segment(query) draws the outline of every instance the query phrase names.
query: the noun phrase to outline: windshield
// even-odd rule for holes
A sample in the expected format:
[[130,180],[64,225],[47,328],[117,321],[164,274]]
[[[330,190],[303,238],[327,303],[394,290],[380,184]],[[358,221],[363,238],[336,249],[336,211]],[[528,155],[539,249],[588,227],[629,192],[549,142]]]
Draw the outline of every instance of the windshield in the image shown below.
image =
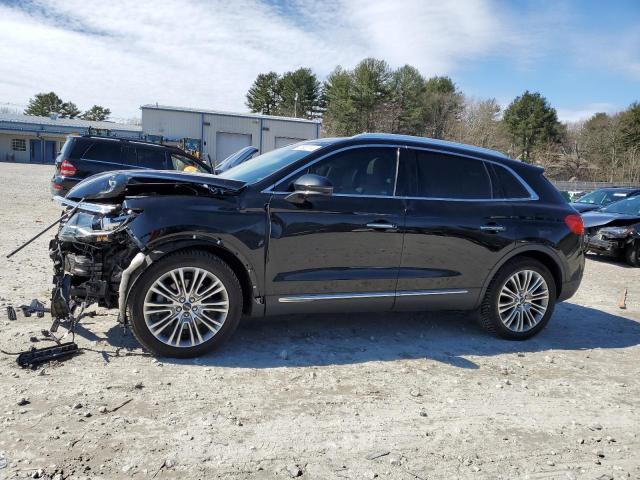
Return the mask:
[[218,176],[225,178],[243,181],[251,184],[256,183],[277,171],[282,169],[303,158],[321,147],[321,145],[311,144],[296,144],[268,152],[253,158],[237,166],[223,172]]
[[607,190],[596,190],[585,195],[576,201],[576,203],[590,204],[595,205],[600,205],[604,206],[622,199],[626,197],[629,194],[626,192]]
[[602,212],[623,214],[632,215],[640,215],[640,196],[634,196],[614,203],[600,210]]

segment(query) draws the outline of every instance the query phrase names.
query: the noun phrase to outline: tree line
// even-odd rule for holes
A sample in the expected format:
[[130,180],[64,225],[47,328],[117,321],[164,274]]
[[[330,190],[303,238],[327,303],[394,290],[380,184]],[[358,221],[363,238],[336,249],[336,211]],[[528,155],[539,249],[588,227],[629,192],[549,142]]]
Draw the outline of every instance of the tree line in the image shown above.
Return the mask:
[[57,114],[61,118],[77,118],[92,121],[106,121],[111,113],[110,109],[98,105],[94,105],[90,108],[83,112],[79,110],[76,104],[70,101],[65,102],[54,92],[38,93],[30,100],[23,114],[37,116],[48,116],[53,113]]
[[274,72],[259,74],[246,95],[246,104],[252,112],[312,119],[323,118],[323,135],[342,136],[365,132],[383,132],[423,136],[460,142],[502,151],[513,158],[544,167],[551,178],[566,179],[640,182],[640,103],[634,102],[625,110],[615,114],[597,113],[586,121],[574,123],[563,123],[558,120],[557,112],[540,92],[524,91],[503,110],[494,98],[474,99],[463,94],[450,77],[444,76],[425,77],[414,67],[406,65],[394,70],[383,60],[366,58],[352,69],[337,67],[322,83],[308,67],[281,74]]

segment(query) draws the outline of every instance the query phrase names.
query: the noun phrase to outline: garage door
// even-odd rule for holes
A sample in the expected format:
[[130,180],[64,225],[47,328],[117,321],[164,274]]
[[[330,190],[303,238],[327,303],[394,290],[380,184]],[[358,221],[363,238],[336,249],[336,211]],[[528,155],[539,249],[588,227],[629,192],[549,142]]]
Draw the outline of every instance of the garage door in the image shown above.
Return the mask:
[[276,136],[275,139],[275,149],[279,148],[296,143],[306,140],[304,139],[289,137],[280,137]]
[[247,146],[252,145],[252,134],[244,134],[221,132],[216,132],[216,159],[219,163],[230,155]]

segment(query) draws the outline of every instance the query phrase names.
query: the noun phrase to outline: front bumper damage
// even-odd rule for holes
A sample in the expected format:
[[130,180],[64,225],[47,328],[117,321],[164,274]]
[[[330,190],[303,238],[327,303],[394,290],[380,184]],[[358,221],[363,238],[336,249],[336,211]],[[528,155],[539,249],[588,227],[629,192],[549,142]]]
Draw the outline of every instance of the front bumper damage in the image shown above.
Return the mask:
[[637,238],[636,230],[630,227],[604,227],[606,228],[594,229],[588,234],[586,241],[586,249],[598,254],[611,257],[620,257],[624,256],[625,251],[629,245],[633,243]]
[[[144,262],[144,256],[136,239],[128,228],[128,223],[136,216],[131,212],[124,214],[115,210],[112,205],[104,206],[79,203],[79,210],[76,214],[60,224],[59,232],[49,244],[49,254],[54,266],[52,301],[52,317],[62,320],[80,304],[87,306],[94,304],[108,308],[118,308],[120,313],[120,321],[125,322],[125,307],[123,301],[126,297],[127,287],[131,274]],[[66,200],[62,202],[71,206],[70,201]],[[105,210],[111,215],[106,217]]]
[[[33,348],[20,354],[17,359],[18,364],[24,367],[32,367],[45,362],[69,356],[79,352],[75,339],[75,328],[86,314],[86,308],[93,304],[108,308],[119,308],[119,322],[126,324],[126,298],[128,285],[132,275],[144,262],[145,257],[132,234],[127,227],[134,214],[122,215],[115,206],[77,203],[64,199],[62,203],[69,208],[61,218],[58,232],[49,244],[49,255],[53,262],[54,273],[50,307],[52,322],[50,329],[41,331],[44,337],[55,342],[54,346],[37,349]],[[64,335],[58,337],[57,332],[61,324],[68,330]],[[44,307],[34,312],[40,316],[40,310],[47,311]],[[71,341],[62,341],[71,334]]]

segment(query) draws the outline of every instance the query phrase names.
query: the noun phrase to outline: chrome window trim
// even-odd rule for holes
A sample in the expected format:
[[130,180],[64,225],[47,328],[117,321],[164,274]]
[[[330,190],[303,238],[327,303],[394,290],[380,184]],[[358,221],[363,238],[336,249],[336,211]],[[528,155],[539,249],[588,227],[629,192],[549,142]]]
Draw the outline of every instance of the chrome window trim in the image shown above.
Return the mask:
[[307,303],[316,301],[354,299],[379,298],[417,296],[445,295],[458,294],[467,294],[469,290],[461,289],[448,289],[444,290],[418,290],[408,291],[386,292],[362,292],[346,293],[324,294],[316,294],[298,295],[277,298],[279,303]]
[[[266,193],[289,194],[293,192],[285,192],[272,190],[276,185],[285,181],[309,167],[330,156],[349,150],[359,148],[377,148],[381,147],[395,149],[404,148],[400,145],[388,144],[361,144],[359,145],[353,145],[345,147],[339,149],[325,154],[297,169],[288,175],[282,178],[260,192],[262,193]],[[373,198],[395,198],[394,195],[377,195],[343,194],[333,194],[333,196],[359,196]],[[396,153],[398,160],[399,158],[399,153]],[[396,179],[394,183],[397,182],[397,174]]]
[[[518,173],[508,166],[496,161],[488,159],[483,159],[462,153],[452,153],[433,148],[421,147],[396,144],[383,144],[373,143],[369,144],[352,145],[330,152],[297,169],[293,172],[277,181],[268,187],[263,189],[261,193],[268,193],[280,195],[292,193],[272,190],[276,185],[285,181],[296,174],[333,154],[352,149],[359,148],[384,147],[402,149],[400,148],[425,151],[435,153],[458,156],[478,161],[491,163],[505,169],[517,179],[527,191],[531,195],[527,198],[505,198],[473,199],[437,197],[397,196],[394,189],[394,195],[375,195],[353,194],[334,194],[331,196],[373,198],[395,198],[409,200],[455,201],[460,202],[492,202],[515,201],[535,201],[539,200],[539,196]],[[397,183],[398,175],[396,171],[396,185]],[[399,160],[399,149],[398,151],[398,162]],[[489,174],[490,182],[491,178]]]

